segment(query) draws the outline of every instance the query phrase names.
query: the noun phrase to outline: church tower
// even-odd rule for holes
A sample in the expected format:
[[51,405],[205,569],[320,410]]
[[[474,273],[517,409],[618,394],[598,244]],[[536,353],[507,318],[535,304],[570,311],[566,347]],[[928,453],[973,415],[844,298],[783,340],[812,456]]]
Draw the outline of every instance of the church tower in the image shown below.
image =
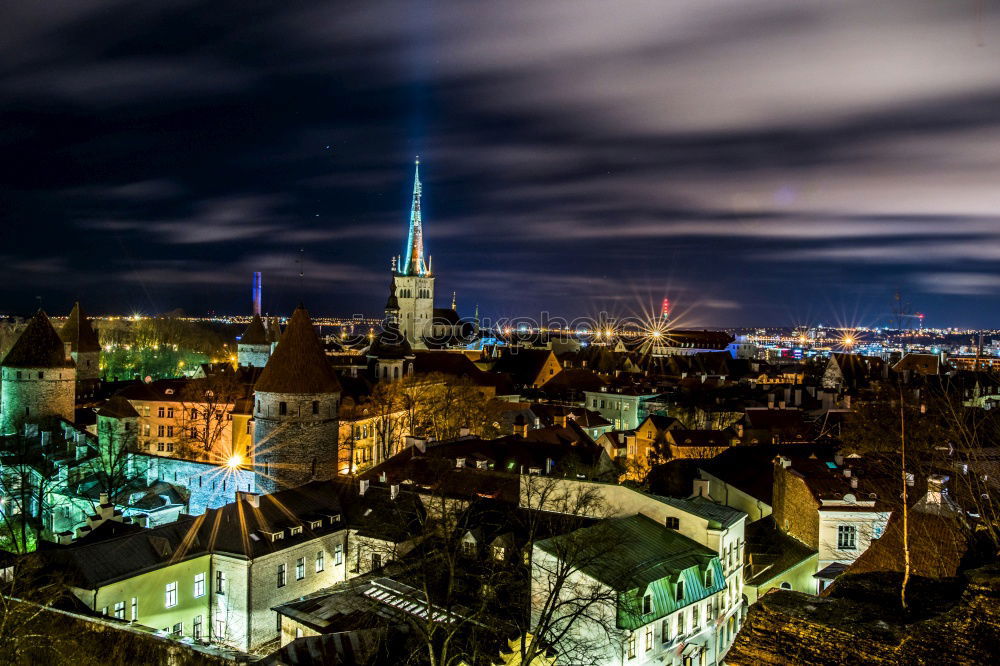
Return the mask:
[[74,362],[70,354],[70,343],[64,343],[43,311],[39,309],[0,364],[0,434],[12,434],[23,431],[24,424],[33,424],[44,430],[53,428],[60,419],[74,421],[76,372]]
[[425,348],[423,338],[430,335],[433,321],[434,281],[430,260],[425,261],[424,252],[421,205],[422,187],[419,175],[419,158],[415,166],[414,186],[411,206],[407,244],[403,256],[394,258],[392,265],[392,279],[389,297],[386,308],[386,319],[390,322],[395,322],[412,347],[418,349]]
[[76,391],[77,397],[91,397],[96,393],[100,383],[100,355],[101,349],[97,334],[77,301],[74,306],[67,320],[60,331],[61,340],[70,346],[70,353],[76,367]]
[[337,475],[338,437],[339,428],[338,413],[341,385],[325,354],[307,311],[301,305],[294,313],[255,385],[254,424],[254,464],[256,475],[255,485],[258,492],[267,493],[304,484],[314,479],[329,479]]

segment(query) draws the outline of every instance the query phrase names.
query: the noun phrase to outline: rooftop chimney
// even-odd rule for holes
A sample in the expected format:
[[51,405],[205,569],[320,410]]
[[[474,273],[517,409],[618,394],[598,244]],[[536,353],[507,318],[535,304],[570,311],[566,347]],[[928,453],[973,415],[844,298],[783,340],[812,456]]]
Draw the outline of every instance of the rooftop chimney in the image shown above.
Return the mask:
[[369,480],[365,479],[360,480],[359,489],[360,496],[364,496],[368,490],[369,484]]
[[386,473],[384,471],[380,473],[379,477],[379,481],[382,483],[386,483],[387,477]]
[[390,487],[390,497],[393,501],[398,497],[400,489],[400,484],[391,484]]
[[693,490],[695,496],[710,497],[710,479],[693,479]]
[[777,461],[782,468],[789,468],[791,464],[791,460],[785,456],[778,456]]
[[237,501],[245,501],[253,507],[258,509],[260,506],[260,495],[246,491],[237,491],[236,495],[237,497]]
[[851,477],[850,480],[850,486],[853,490],[858,488],[858,481],[857,477]]

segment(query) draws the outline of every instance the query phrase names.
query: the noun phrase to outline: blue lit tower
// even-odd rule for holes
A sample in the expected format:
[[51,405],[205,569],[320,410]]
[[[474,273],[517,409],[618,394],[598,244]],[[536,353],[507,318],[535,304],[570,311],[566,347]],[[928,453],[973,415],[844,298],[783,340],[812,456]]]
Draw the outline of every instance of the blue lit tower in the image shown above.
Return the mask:
[[392,263],[392,279],[389,298],[386,307],[386,319],[395,324],[413,348],[425,348],[423,337],[431,332],[434,307],[434,280],[429,259],[425,261],[423,239],[421,204],[422,188],[419,176],[419,158],[416,162],[407,242],[403,256],[394,259]]

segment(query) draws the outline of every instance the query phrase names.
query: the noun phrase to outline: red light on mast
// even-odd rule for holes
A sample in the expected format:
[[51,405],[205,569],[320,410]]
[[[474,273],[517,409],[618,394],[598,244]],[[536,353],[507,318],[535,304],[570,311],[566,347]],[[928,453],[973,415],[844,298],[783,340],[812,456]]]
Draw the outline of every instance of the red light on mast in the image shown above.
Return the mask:
[[665,318],[669,317],[670,311],[670,303],[668,298],[664,298],[662,304],[662,317]]

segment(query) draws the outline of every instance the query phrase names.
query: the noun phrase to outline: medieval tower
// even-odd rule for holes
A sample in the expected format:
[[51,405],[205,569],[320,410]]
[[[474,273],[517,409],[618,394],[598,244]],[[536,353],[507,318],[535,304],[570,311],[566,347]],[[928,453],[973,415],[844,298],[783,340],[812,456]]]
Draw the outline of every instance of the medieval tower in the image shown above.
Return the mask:
[[31,319],[0,365],[0,434],[11,434],[23,431],[25,425],[35,425],[44,430],[53,428],[60,418],[72,422],[74,418],[76,373],[74,362],[70,354],[70,343],[64,343],[43,311],[39,310]]
[[255,485],[258,492],[269,493],[279,489],[297,486],[314,479],[330,479],[337,475],[340,383],[325,354],[307,311],[301,305],[295,311],[255,386],[254,423],[254,452]]
[[60,336],[63,342],[69,345],[71,357],[76,365],[76,391],[77,397],[90,397],[95,395],[100,385],[100,355],[101,349],[98,337],[89,320],[76,302],[67,320],[60,331]]
[[425,261],[424,254],[421,206],[422,187],[419,175],[419,158],[415,166],[414,186],[410,214],[408,239],[403,256],[394,258],[392,265],[392,278],[389,297],[386,307],[386,320],[397,324],[398,328],[412,347],[419,349],[425,348],[423,338],[431,334],[434,311],[434,281],[430,261]]
[[237,345],[238,355],[238,365],[242,367],[250,367],[263,368],[266,364],[271,352],[272,346],[265,329],[263,321],[259,315],[255,313],[249,325],[240,338]]

